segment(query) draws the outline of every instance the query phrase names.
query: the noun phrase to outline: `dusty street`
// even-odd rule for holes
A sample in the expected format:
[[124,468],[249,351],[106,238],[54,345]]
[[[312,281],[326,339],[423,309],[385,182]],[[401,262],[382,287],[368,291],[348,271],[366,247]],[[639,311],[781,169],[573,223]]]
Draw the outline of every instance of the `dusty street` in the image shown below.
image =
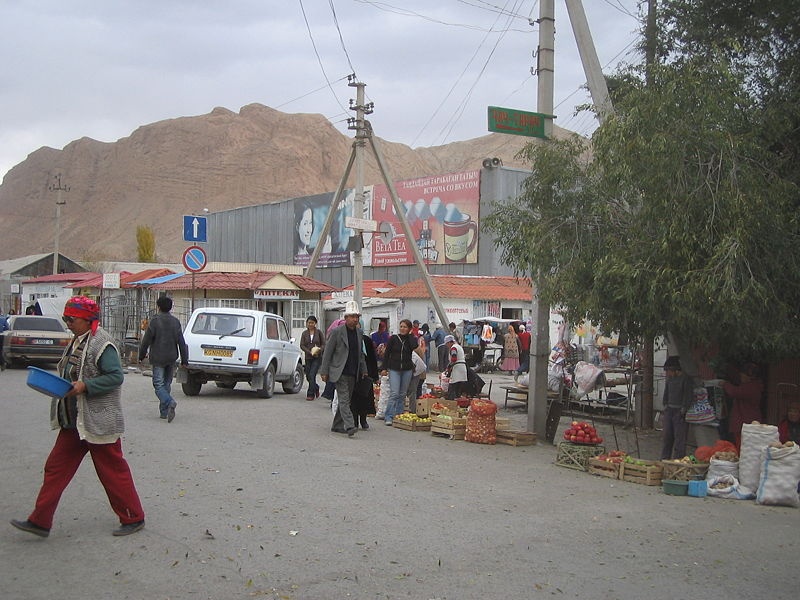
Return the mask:
[[[63,497],[49,539],[41,539],[11,528],[8,519],[27,517],[39,488],[43,463],[55,437],[48,424],[49,399],[25,386],[26,370],[14,369],[0,373],[0,402],[3,412],[0,482],[0,584],[5,598],[46,599],[64,596],[90,599],[240,599],[258,597],[295,599],[394,598],[457,600],[508,598],[666,599],[700,597],[711,599],[796,597],[799,509],[758,506],[755,502],[667,496],[660,489],[614,481],[554,466],[555,447],[545,444],[531,447],[485,446],[398,430],[374,421],[353,439],[329,431],[331,416],[327,402],[277,393],[271,400],[260,399],[246,389],[224,390],[207,384],[198,398],[185,398],[176,384],[177,416],[172,424],[160,419],[150,378],[134,371],[127,374],[123,392],[127,431],[123,442],[147,515],[143,532],[117,539],[110,532],[118,525],[88,457]],[[507,411],[523,423],[521,412]]]

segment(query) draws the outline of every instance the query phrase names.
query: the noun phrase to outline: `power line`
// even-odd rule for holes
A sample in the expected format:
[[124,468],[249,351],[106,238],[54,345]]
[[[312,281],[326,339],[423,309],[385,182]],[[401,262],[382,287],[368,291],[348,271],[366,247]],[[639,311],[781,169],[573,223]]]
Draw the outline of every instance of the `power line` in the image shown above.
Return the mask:
[[321,70],[329,88],[334,98],[343,110],[347,110],[339,99],[334,90],[325,70],[323,63],[318,51],[310,26],[303,3],[303,0],[299,0],[299,2],[310,40]]

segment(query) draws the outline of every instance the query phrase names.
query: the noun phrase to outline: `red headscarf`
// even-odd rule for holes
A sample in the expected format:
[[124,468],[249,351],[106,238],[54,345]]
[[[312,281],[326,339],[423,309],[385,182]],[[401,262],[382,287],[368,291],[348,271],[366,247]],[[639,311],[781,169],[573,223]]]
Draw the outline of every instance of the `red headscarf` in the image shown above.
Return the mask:
[[84,296],[77,296],[71,298],[66,302],[63,314],[65,316],[86,319],[91,325],[92,335],[95,335],[99,325],[100,306],[93,300]]

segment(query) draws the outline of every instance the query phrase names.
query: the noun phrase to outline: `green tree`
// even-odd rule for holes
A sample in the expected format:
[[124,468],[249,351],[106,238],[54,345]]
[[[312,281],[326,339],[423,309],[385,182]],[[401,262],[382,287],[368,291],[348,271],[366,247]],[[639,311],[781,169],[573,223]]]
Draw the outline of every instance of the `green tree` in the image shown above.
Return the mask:
[[595,132],[591,159],[578,139],[527,147],[524,151],[533,168],[520,198],[498,203],[486,223],[504,260],[520,274],[540,273],[540,295],[550,305],[564,305],[572,322],[584,317],[644,339],[668,333],[687,345],[720,345],[730,354],[775,357],[800,352],[800,271],[797,205],[798,189],[759,132],[762,124],[751,116],[759,103],[749,92],[747,79],[721,57],[696,56],[654,66],[647,87],[640,67],[624,73],[614,99],[616,113]]
[[138,262],[152,263],[156,261],[155,248],[155,236],[153,230],[149,226],[139,225],[136,230],[137,250]]

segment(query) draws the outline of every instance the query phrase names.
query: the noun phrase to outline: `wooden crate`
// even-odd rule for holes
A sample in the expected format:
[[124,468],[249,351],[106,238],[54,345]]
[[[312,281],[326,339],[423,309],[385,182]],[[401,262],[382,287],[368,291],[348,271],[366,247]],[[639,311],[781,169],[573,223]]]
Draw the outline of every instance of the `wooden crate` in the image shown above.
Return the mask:
[[588,473],[596,475],[606,477],[613,479],[620,479],[620,467],[621,463],[610,462],[593,457],[588,460]]
[[675,460],[660,460],[663,470],[662,479],[666,480],[687,481],[699,479],[704,479],[708,469],[709,463],[686,463]]
[[495,420],[496,430],[512,430],[511,422],[511,418],[501,417],[497,417],[496,415]]
[[430,431],[431,427],[431,422],[427,422],[423,423],[418,421],[405,421],[401,420],[393,419],[392,423],[392,427],[408,431]]
[[537,437],[535,433],[524,431],[505,429],[497,429],[496,434],[496,442],[499,444],[503,444],[515,446],[526,446],[535,445],[537,442]]
[[428,407],[429,413],[431,417],[440,414],[449,414],[454,416],[457,415],[458,407],[457,402],[453,400],[439,399],[435,399],[431,404],[437,403],[446,406],[447,408],[443,410],[434,408],[431,406]]
[[559,466],[584,471],[588,471],[588,463],[589,459],[604,453],[606,449],[602,446],[593,446],[574,444],[570,442],[559,442],[555,464]]
[[447,437],[452,440],[463,440],[465,436],[466,424],[466,418],[458,417],[452,417],[448,418],[441,416],[433,416],[430,431],[434,434]]
[[620,468],[620,479],[630,482],[651,486],[659,486],[662,484],[663,472],[663,467],[659,461],[653,461],[641,460],[646,464],[641,465],[622,462]]

